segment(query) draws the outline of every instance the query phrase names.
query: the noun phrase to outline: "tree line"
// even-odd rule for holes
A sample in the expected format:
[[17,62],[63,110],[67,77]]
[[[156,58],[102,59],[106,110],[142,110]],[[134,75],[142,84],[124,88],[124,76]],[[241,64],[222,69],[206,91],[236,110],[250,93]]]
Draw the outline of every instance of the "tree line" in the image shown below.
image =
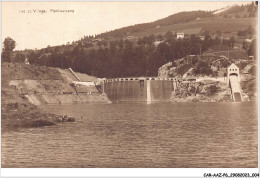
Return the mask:
[[[49,47],[39,50],[33,50],[26,54],[21,52],[16,54],[13,60],[17,62],[23,62],[26,57],[31,64],[53,67],[64,68],[71,68],[76,71],[99,77],[118,77],[141,76],[157,76],[158,68],[165,64],[165,63],[172,62],[188,55],[199,55],[206,51],[210,46],[222,44],[228,45],[232,47],[234,42],[234,38],[230,38],[230,40],[221,40],[217,37],[212,39],[206,31],[205,34],[205,39],[201,40],[198,36],[192,35],[182,39],[177,39],[175,34],[168,32],[164,35],[152,35],[139,38],[136,42],[128,40],[117,40],[104,43],[93,48],[80,44],[76,45],[71,49],[63,47],[65,46]],[[10,56],[11,52],[15,46],[15,42],[10,38],[5,40],[2,55],[2,60],[10,62]],[[253,52],[253,47],[249,49]],[[155,42],[159,43],[156,46]]]
[[[73,48],[73,50],[67,50],[61,51],[58,47],[51,50],[47,48],[38,51],[34,51],[29,54],[28,57],[30,63],[35,64],[53,67],[66,68],[72,67],[71,68],[76,71],[100,77],[117,77],[140,76],[157,76],[157,72],[159,67],[166,63],[183,57],[187,55],[198,55],[207,50],[209,46],[220,44],[220,38],[213,39],[208,35],[206,35],[204,40],[202,40],[194,34],[187,38],[180,39],[176,39],[176,36],[171,32],[167,32],[165,35],[160,37],[163,39],[157,47],[154,43],[159,37],[152,35],[141,38],[137,41],[137,44],[129,40],[122,40],[112,41],[107,45],[101,45],[96,49],[88,48],[78,45]],[[229,41],[225,42],[229,44]]]

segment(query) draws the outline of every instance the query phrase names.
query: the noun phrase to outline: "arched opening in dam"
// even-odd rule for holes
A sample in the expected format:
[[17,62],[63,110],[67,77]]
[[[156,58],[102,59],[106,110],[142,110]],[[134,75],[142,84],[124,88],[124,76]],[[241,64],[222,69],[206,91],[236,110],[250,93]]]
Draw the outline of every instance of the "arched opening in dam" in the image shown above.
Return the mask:
[[128,78],[117,80],[108,80],[104,81],[104,91],[112,103],[127,102],[143,102],[147,103],[158,102],[165,102],[169,101],[171,97],[172,91],[174,91],[174,86],[173,82],[175,82],[174,80],[168,79],[161,80],[158,78],[153,78],[142,78],[136,79]]
[[234,76],[238,77],[238,74],[236,73],[230,73],[229,76]]

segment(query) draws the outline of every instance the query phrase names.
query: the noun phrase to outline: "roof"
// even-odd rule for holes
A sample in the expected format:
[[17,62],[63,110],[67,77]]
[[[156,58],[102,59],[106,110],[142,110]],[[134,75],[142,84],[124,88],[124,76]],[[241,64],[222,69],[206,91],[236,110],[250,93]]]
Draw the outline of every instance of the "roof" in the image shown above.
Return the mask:
[[254,40],[252,39],[247,39],[244,41],[248,42],[252,42]]
[[227,68],[238,68],[238,66],[233,63]]

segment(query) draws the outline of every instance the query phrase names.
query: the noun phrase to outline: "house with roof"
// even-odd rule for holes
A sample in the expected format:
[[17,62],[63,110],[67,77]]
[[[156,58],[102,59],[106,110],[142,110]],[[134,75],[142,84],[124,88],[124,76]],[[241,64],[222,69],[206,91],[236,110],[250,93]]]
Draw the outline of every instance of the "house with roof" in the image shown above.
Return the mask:
[[181,39],[184,38],[184,33],[182,32],[177,32],[177,39]]

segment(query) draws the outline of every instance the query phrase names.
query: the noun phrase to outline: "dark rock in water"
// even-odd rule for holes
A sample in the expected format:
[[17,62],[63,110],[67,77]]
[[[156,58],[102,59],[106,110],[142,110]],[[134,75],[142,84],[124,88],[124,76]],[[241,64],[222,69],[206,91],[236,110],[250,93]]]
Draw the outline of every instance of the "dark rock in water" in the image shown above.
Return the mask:
[[56,121],[59,122],[75,122],[75,118],[71,117],[72,116],[63,115],[61,116],[56,117]]
[[67,115],[62,115],[61,120],[62,118],[62,122],[66,122],[67,120]]
[[71,117],[68,117],[67,121],[70,122],[75,122],[75,118]]
[[66,115],[62,115],[62,118],[65,119],[69,116]]
[[61,117],[56,117],[56,121],[59,122],[63,122],[63,118]]

